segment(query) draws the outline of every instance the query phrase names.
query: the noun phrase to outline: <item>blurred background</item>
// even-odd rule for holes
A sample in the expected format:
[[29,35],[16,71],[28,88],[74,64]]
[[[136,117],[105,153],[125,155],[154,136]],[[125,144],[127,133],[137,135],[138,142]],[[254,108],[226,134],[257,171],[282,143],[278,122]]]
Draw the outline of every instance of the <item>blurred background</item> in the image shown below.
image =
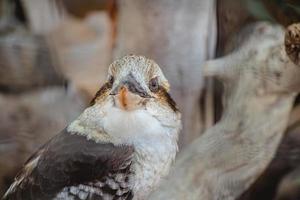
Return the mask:
[[[238,41],[235,35],[248,25],[256,21],[265,20],[285,26],[300,21],[300,1],[294,0],[125,0],[0,0],[0,145],[0,197],[5,191],[24,162],[38,147],[62,129],[82,112],[106,78],[108,65],[116,58],[129,54],[138,54],[154,59],[161,67],[171,84],[171,93],[183,114],[183,130],[179,141],[180,149],[184,149],[189,143],[218,121],[222,114],[222,86],[217,80],[204,78],[201,71],[202,63],[206,60],[221,56],[230,52]],[[274,199],[296,194],[300,192],[300,108],[298,99],[291,114],[289,127],[282,142],[283,146],[260,180],[241,197],[241,199]]]

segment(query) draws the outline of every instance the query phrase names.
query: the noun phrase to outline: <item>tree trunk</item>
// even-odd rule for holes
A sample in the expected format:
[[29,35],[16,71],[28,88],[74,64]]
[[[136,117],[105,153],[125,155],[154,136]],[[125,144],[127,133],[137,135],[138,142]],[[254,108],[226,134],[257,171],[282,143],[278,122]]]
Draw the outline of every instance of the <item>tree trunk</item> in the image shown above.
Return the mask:
[[178,104],[183,116],[183,130],[180,139],[180,146],[187,144],[200,135],[203,129],[203,125],[199,101],[203,85],[202,66],[203,62],[209,58],[213,58],[216,40],[216,30],[215,1],[197,0],[180,0],[175,3],[171,0],[154,0],[150,1],[146,0],[129,0],[125,1],[119,1],[116,47],[115,52],[115,57],[120,57],[126,54],[139,54],[144,55],[153,59],[161,66],[172,86],[171,93]]

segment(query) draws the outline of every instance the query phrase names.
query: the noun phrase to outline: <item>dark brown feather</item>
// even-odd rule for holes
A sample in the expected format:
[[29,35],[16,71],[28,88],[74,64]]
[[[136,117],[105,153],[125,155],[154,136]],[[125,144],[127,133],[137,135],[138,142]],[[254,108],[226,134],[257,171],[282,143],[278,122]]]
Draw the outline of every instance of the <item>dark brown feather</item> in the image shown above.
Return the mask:
[[112,88],[112,84],[110,82],[106,82],[97,92],[95,96],[91,101],[90,104],[90,106],[93,106],[97,100],[101,98],[103,96]]
[[166,89],[160,86],[159,88],[158,95],[161,99],[162,101],[167,103],[169,106],[174,112],[178,112],[179,111],[175,102],[169,94]]
[[[116,146],[110,143],[97,143],[92,140],[87,140],[86,137],[70,133],[65,130],[63,132],[52,139],[33,156],[27,163],[29,163],[40,155],[37,165],[32,170],[30,173],[26,172],[26,165],[19,177],[26,175],[22,182],[17,186],[15,190],[8,195],[5,199],[12,199],[16,200],[21,199],[44,199],[42,200],[52,199],[65,188],[65,190],[72,187],[86,186],[100,190],[102,194],[114,195],[113,192],[117,193],[117,190],[112,190],[107,186],[106,182],[117,174],[121,173],[125,178],[127,182],[130,171],[131,158],[134,150],[132,146],[120,145],[122,146]],[[115,184],[121,184],[128,191],[124,193],[124,198],[119,199],[127,199],[127,196],[132,196],[130,190],[126,182],[118,183]],[[101,196],[94,194],[89,194],[87,190],[86,199],[99,199]],[[96,184],[102,182],[101,187]]]

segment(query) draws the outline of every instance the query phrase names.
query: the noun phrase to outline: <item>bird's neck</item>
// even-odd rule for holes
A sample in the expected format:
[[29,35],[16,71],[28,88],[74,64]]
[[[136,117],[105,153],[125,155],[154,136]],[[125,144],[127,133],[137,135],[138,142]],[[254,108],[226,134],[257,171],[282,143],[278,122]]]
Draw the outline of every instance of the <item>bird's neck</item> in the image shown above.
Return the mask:
[[111,103],[106,105],[96,105],[88,108],[74,121],[68,126],[68,130],[70,133],[82,135],[97,142],[110,142],[116,144],[138,144],[142,141],[152,141],[164,137],[168,137],[176,142],[180,126],[180,125],[172,127],[167,126],[157,117],[152,115],[147,109],[143,109],[131,111],[127,111],[114,107]]

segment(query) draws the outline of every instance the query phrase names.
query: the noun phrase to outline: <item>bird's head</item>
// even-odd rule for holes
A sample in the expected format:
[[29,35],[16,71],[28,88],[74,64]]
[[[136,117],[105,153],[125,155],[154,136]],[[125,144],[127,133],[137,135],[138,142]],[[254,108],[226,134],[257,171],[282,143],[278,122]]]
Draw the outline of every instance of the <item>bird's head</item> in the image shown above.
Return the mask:
[[113,102],[114,106],[125,111],[131,111],[144,108],[148,102],[159,104],[161,106],[168,107],[177,113],[177,108],[174,102],[168,93],[169,89],[169,84],[160,68],[154,61],[141,56],[130,55],[115,61],[109,66],[108,77],[106,82],[97,93],[91,104],[102,104],[109,101]]
[[115,61],[109,66],[107,80],[97,93],[92,101],[90,106],[73,122],[67,128],[71,132],[84,135],[97,141],[108,141],[117,144],[122,144],[127,143],[132,144],[142,139],[149,140],[149,138],[159,140],[169,138],[175,146],[181,126],[181,115],[177,108],[175,103],[169,94],[169,84],[160,68],[154,61],[141,56],[129,55]]

